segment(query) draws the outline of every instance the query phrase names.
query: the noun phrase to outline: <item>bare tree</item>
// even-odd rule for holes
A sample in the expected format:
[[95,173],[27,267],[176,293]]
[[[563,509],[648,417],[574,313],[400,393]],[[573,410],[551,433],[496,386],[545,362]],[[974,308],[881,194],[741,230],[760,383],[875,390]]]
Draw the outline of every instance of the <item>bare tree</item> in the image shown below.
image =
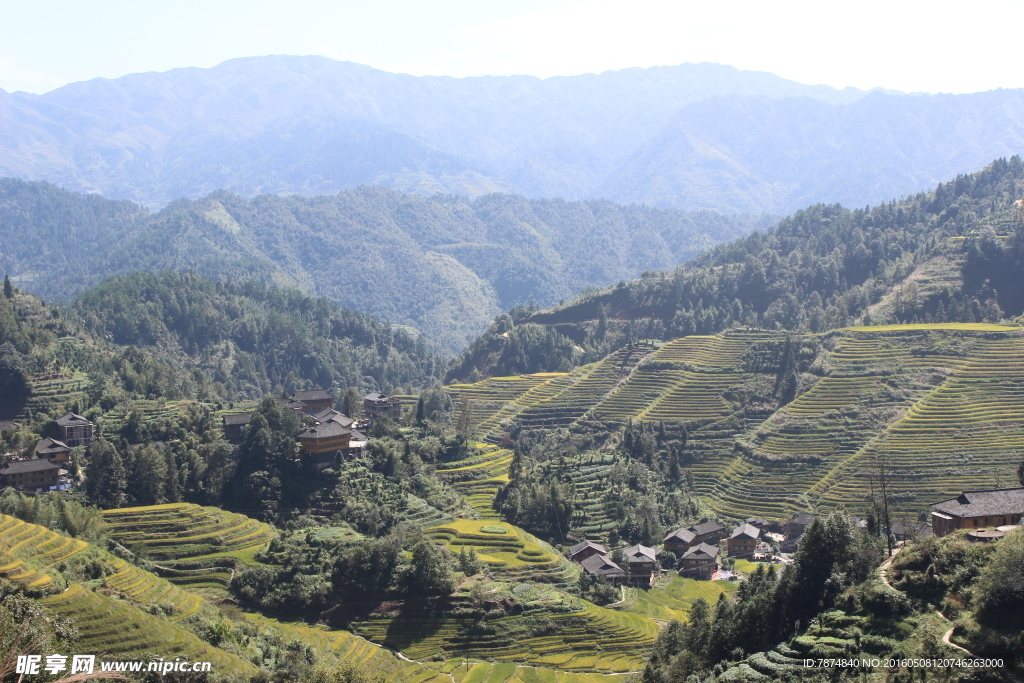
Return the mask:
[[869,474],[869,483],[872,506],[880,527],[885,535],[888,553],[891,557],[893,550],[891,514],[892,476],[892,470],[883,451],[876,451]]

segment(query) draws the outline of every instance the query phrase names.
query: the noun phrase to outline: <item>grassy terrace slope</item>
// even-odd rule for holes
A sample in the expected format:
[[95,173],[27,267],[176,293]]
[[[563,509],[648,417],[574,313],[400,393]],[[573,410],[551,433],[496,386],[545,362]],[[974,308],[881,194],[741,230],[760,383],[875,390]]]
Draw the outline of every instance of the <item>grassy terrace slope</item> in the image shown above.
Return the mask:
[[[183,656],[190,659],[211,661],[217,670],[254,675],[255,668],[237,657],[212,647],[173,622],[196,613],[203,601],[157,577],[131,566],[88,544],[61,536],[41,526],[26,523],[5,515],[0,515],[0,571],[4,578],[42,595],[38,601],[48,611],[74,619],[81,634],[80,644],[83,651],[117,655],[141,655],[152,652],[165,657]],[[62,575],[68,566],[79,561],[98,560],[113,568],[114,572],[90,583],[95,590],[84,584],[68,582]],[[168,619],[163,619],[138,609],[141,605],[159,605],[171,613]]]
[[269,526],[240,514],[230,513],[217,508],[185,503],[179,503],[145,507],[103,510],[104,520],[111,526],[113,539],[127,547],[139,542],[145,543],[150,557],[158,566],[160,573],[173,583],[193,587],[227,587],[230,580],[230,569],[236,561],[250,562],[257,551],[269,544],[272,534]]
[[642,655],[655,639],[658,628],[654,622],[642,616],[614,611],[562,594],[559,604],[546,608],[527,604],[528,608],[523,614],[501,617],[482,622],[465,617],[409,615],[402,612],[376,614],[356,625],[355,630],[358,634],[419,660],[440,656],[447,658],[485,658],[496,661],[562,669],[616,673],[642,669]]
[[[593,418],[612,426],[630,419],[682,424],[690,431],[685,466],[693,475],[698,489],[712,507],[728,517],[755,515],[782,518],[797,510],[844,505],[860,509],[868,497],[868,473],[879,456],[894,470],[898,507],[916,512],[933,500],[968,488],[1010,483],[1024,444],[1024,335],[1018,326],[953,323],[862,327],[792,338],[794,344],[810,353],[797,398],[781,408],[774,394],[777,369],[750,362],[765,346],[783,341],[779,333],[736,329],[712,336],[692,336],[672,341],[656,351],[620,351],[601,362],[579,368],[558,380],[534,385],[505,406],[504,417],[530,427],[563,426]],[[598,495],[611,462],[600,453],[567,458],[559,475],[573,480],[585,519],[583,532],[605,530],[611,522]],[[490,440],[504,432],[493,421],[486,426]],[[489,391],[483,383],[463,386],[459,391]],[[547,396],[532,400],[543,389]]]
[[448,463],[442,468],[437,469],[436,473],[443,479],[452,482],[453,487],[463,495],[479,516],[485,519],[498,519],[498,515],[493,506],[494,498],[501,487],[509,481],[508,475],[509,467],[513,455],[511,451],[484,443],[476,443],[477,453],[462,460]]
[[436,541],[442,542],[451,553],[458,554],[462,548],[474,550],[481,561],[487,564],[501,580],[518,581],[528,580],[552,583],[566,583],[578,577],[578,569],[553,549],[517,527],[503,522],[465,520],[459,519],[426,531],[427,535]]

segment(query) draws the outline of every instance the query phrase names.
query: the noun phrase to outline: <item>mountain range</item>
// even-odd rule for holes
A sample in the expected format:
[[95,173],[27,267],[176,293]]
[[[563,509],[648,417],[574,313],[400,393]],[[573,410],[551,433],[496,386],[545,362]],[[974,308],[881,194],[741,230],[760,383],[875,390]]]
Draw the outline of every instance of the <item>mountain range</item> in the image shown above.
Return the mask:
[[369,183],[427,195],[439,192],[473,196],[495,192],[519,193],[532,198],[594,199],[696,210],[785,214],[819,200],[859,206],[922,190],[991,159],[1024,151],[1024,93],[1014,89],[962,95],[909,94],[803,85],[774,75],[713,64],[689,64],[540,79],[529,76],[458,78],[396,74],[317,56],[266,56],[230,60],[210,69],[190,68],[73,83],[41,95],[0,92],[0,175],[49,181],[67,188],[140,202],[156,209],[179,197],[199,198],[221,188],[247,198],[262,194],[325,195]]
[[254,280],[295,287],[392,323],[413,327],[437,350],[453,353],[463,349],[500,312],[521,304],[553,305],[587,288],[606,286],[649,270],[669,269],[718,242],[771,226],[768,218],[619,205],[606,201],[531,200],[517,195],[492,194],[470,201],[449,195],[423,197],[373,185],[316,197],[262,195],[250,201],[222,190],[198,200],[179,199],[155,214],[135,203],[68,191],[48,183],[0,178],[0,267],[18,286],[51,299],[69,300],[112,275],[134,272],[191,271],[212,279]]

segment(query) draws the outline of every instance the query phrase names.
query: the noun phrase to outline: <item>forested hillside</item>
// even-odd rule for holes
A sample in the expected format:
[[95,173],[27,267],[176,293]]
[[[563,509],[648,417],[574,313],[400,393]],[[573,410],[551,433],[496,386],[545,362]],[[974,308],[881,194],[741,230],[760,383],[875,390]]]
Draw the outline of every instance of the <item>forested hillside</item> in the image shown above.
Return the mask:
[[709,212],[687,213],[594,201],[529,200],[510,195],[490,195],[471,202],[448,196],[426,198],[377,187],[364,187],[334,195],[309,198],[262,196],[250,201],[222,191],[198,201],[179,200],[153,216],[134,204],[72,193],[49,184],[0,180],[0,265],[18,285],[49,298],[69,299],[112,274],[137,271],[190,270],[211,279],[255,280],[292,286],[393,323],[415,327],[435,350],[460,351],[498,312],[529,301],[548,307],[589,287],[604,286],[651,269],[671,268],[716,243],[771,225],[769,218],[724,217]]
[[339,308],[325,299],[314,299],[294,289],[270,288],[252,281],[241,284],[214,282],[192,274],[165,272],[159,275],[138,273],[114,277],[79,297],[73,310],[93,334],[121,346],[140,347],[179,366],[202,369],[223,391],[225,396],[254,399],[275,391],[317,387],[338,390],[348,387],[387,391],[410,382],[419,386],[441,370],[441,361],[427,350],[423,340],[359,313]]
[[[737,325],[814,333],[854,324],[925,322],[995,322],[1024,312],[1024,289],[1020,276],[1024,251],[1024,216],[1020,203],[1024,186],[1024,165],[1019,157],[997,160],[977,173],[962,175],[930,192],[864,209],[848,209],[838,205],[814,205],[782,220],[776,228],[717,246],[669,273],[652,273],[603,291],[585,293],[566,304],[526,316],[521,322],[546,326],[547,331],[531,333],[549,346],[616,349],[632,339],[651,338],[665,340],[689,334],[710,334]],[[475,368],[487,375],[491,366],[504,368],[510,356],[536,357],[530,349],[515,349],[502,337],[504,324],[500,318],[462,357],[452,375],[463,379]],[[553,369],[537,361],[521,371]]]

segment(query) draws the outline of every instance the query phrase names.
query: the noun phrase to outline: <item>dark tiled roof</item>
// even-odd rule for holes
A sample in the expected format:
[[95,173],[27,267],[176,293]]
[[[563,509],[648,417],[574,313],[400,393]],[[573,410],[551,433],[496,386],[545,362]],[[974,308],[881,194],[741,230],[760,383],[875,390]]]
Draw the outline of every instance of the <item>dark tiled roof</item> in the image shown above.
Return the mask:
[[18,423],[16,421],[6,420],[0,420],[0,429],[5,431],[13,429]]
[[304,390],[300,391],[296,391],[291,397],[292,400],[301,402],[331,399],[332,401],[334,399],[333,395],[324,390]]
[[901,519],[892,524],[891,529],[892,534],[898,537],[903,537],[909,533],[918,536],[927,536],[932,534],[932,528],[930,524],[923,522],[912,522],[906,523]]
[[280,407],[294,410],[303,408],[303,404],[299,401],[294,400],[290,398],[278,398],[277,401]]
[[605,555],[607,552],[606,548],[602,545],[590,542],[591,541],[585,541],[569,547],[570,556],[574,556],[580,552],[588,548],[592,548],[597,550],[599,554]]
[[347,427],[354,423],[355,421],[340,411],[331,408],[327,408],[315,413],[310,413],[317,421],[322,422],[332,421]]
[[362,433],[358,431],[353,431],[349,441],[360,441],[364,442],[367,441],[367,437]]
[[717,523],[708,521],[710,522],[703,522],[690,528],[699,535],[714,533],[724,530],[725,527]]
[[62,427],[75,426],[83,426],[92,424],[89,420],[79,415],[69,412],[56,420],[57,424]]
[[759,528],[766,527],[770,524],[767,520],[762,518],[751,517],[744,520],[746,523]]
[[1024,487],[1017,488],[965,491],[958,497],[935,503],[931,506],[938,511],[956,517],[973,517],[1014,514],[1024,514]]
[[656,548],[649,547],[638,544],[625,550],[624,554],[629,562],[654,562],[660,551]]
[[6,474],[23,473],[51,470],[60,470],[59,466],[44,458],[38,458],[22,461],[9,461],[0,467],[0,473]]
[[49,454],[66,452],[72,450],[64,442],[50,438],[44,438],[35,446],[35,454]]
[[247,425],[251,421],[252,413],[239,413],[237,414],[225,415],[223,418],[224,425]]
[[691,529],[681,528],[663,538],[663,543],[669,542],[675,539],[683,543],[690,543],[698,535]]
[[333,422],[328,422],[308,427],[299,434],[299,438],[328,438],[340,436],[353,431]]
[[684,559],[688,558],[693,559],[695,556],[704,555],[711,559],[715,559],[719,553],[719,547],[717,546],[705,543],[702,543],[698,545],[690,548],[682,555]]
[[375,402],[384,401],[388,400],[388,395],[380,394],[382,393],[373,392],[363,396],[364,400]]
[[811,513],[796,513],[789,522],[807,526],[812,523],[811,522],[819,516]]
[[593,575],[600,576],[624,576],[624,571],[606,555],[598,554],[587,558],[580,563],[584,570]]
[[751,524],[745,523],[737,527],[731,534],[730,539],[746,537],[756,540],[760,535],[761,530]]

